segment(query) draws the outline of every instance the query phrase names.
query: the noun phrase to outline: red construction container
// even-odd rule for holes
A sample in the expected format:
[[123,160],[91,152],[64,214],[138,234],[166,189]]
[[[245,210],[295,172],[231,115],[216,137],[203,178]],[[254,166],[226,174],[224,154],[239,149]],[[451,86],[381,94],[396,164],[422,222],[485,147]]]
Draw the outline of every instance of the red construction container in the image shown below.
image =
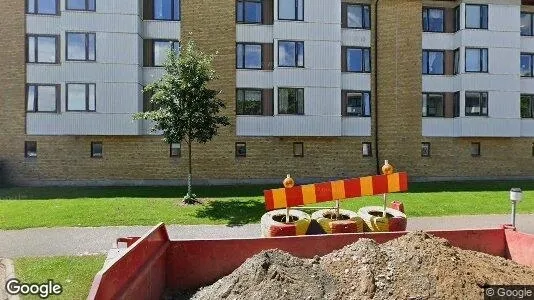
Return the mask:
[[[141,238],[133,237],[118,239],[129,246],[125,252],[104,268],[95,276],[88,298],[101,300],[116,299],[160,299],[166,290],[180,290],[195,289],[212,283],[236,269],[248,258],[262,250],[278,248],[303,258],[311,258],[317,255],[323,255],[352,243],[361,238],[370,238],[380,243],[402,236],[407,232],[362,233],[266,238],[207,240],[170,240],[164,224],[159,224]],[[510,259],[520,264],[534,267],[534,235],[517,232],[514,228],[504,224],[501,228],[444,231],[428,231],[428,233],[447,239],[451,244],[460,248],[477,251]]]

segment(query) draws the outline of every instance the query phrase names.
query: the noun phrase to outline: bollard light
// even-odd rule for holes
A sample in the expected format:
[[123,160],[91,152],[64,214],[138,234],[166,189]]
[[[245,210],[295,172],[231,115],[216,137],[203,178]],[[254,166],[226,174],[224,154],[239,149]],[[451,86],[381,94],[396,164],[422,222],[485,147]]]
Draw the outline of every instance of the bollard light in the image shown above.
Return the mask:
[[522,190],[519,188],[512,188],[510,191],[510,200],[512,203],[512,209],[511,222],[514,228],[516,225],[516,204],[522,201]]

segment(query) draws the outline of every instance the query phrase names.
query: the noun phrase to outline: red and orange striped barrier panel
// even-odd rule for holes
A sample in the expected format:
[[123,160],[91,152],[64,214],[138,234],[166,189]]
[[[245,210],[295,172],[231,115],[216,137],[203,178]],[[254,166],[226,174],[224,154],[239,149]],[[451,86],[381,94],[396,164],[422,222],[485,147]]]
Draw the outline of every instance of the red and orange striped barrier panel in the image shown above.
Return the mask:
[[400,172],[387,175],[380,175],[342,180],[320,183],[297,186],[290,188],[284,188],[265,190],[264,195],[266,210],[271,210],[329,201],[388,193],[407,191],[408,187],[408,182],[407,173]]

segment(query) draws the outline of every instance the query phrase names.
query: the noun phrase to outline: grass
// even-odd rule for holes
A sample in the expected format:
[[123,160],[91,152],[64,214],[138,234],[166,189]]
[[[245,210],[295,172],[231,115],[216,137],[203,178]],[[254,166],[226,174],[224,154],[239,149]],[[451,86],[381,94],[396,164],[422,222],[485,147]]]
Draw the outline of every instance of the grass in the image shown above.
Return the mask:
[[[60,296],[50,296],[54,299],[86,299],[95,275],[102,267],[106,256],[99,255],[97,256],[56,257],[20,258],[15,260],[15,265],[16,275],[23,283],[46,283],[50,278],[56,283],[62,284],[63,292]],[[26,296],[22,299],[42,299],[38,296]]]
[[[87,188],[9,188],[0,189],[0,229],[18,229],[40,227],[138,225],[154,225],[159,222],[170,224],[226,224],[232,226],[258,222],[265,212],[262,191],[275,186],[221,186],[217,187],[199,187],[195,190],[198,196],[208,201],[202,206],[181,206],[180,199],[185,193],[185,188],[179,187],[109,187]],[[534,201],[528,199],[534,199],[534,181],[522,181],[488,182],[462,182],[414,183],[410,184],[408,193],[391,194],[388,199],[403,201],[409,217],[484,214],[504,214],[510,212],[510,205],[508,192],[511,187],[522,187],[526,201],[519,204],[518,209],[519,213],[534,213]],[[356,210],[363,206],[382,204],[381,197],[375,196],[342,201],[342,208]]]

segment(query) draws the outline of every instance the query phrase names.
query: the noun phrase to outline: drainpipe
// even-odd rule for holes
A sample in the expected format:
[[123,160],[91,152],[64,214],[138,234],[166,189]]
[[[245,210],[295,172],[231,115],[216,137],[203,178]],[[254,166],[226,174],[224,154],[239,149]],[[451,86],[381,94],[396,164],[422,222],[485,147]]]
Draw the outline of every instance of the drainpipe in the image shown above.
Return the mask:
[[380,160],[379,156],[378,135],[378,5],[381,0],[376,0],[375,5],[374,14],[375,18],[374,23],[374,53],[375,67],[374,71],[375,83],[374,108],[374,112],[373,114],[375,122],[374,130],[375,140],[376,162],[376,173],[380,175]]

